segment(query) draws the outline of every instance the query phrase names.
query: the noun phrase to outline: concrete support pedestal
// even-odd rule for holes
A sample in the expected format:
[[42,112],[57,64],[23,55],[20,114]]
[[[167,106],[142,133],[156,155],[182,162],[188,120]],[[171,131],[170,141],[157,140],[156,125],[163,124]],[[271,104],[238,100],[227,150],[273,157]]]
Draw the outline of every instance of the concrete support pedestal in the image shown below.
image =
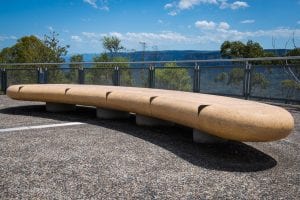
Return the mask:
[[174,123],[162,120],[155,118],[150,117],[136,114],[136,124],[142,126],[174,126]]
[[216,136],[211,135],[195,129],[193,129],[193,141],[196,143],[223,143],[227,141],[227,140],[224,139]]
[[46,111],[51,112],[64,112],[75,111],[76,109],[76,105],[72,104],[56,103],[46,102]]
[[101,108],[97,108],[97,118],[102,119],[125,119],[129,118],[130,115],[129,112],[126,112],[114,110]]

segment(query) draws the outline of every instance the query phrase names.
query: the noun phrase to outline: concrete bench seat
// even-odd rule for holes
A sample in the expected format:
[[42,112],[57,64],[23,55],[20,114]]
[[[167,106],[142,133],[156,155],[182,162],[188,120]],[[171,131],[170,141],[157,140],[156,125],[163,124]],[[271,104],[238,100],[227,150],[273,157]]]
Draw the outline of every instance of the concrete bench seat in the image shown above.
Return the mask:
[[7,95],[13,99],[29,101],[36,101],[61,104],[82,105],[93,106],[99,108],[108,109],[125,112],[131,112],[140,115],[167,121],[183,125],[208,134],[224,139],[240,141],[259,141],[263,142],[277,140],[285,137],[290,134],[294,126],[294,121],[289,112],[282,108],[257,102],[226,97],[196,93],[155,89],[112,86],[84,85],[62,84],[37,84],[27,85],[11,85],[7,90]]

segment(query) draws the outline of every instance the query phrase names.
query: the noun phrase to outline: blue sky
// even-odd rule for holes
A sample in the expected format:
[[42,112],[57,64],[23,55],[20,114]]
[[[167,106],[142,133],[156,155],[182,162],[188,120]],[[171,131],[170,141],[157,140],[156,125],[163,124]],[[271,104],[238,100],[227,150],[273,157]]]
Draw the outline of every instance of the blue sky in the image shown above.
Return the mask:
[[102,53],[101,37],[109,35],[116,36],[120,38],[124,47],[129,51],[142,49],[140,42],[146,42],[148,51],[155,49],[162,50],[218,50],[223,40],[237,40],[246,41],[250,39],[260,42],[264,48],[272,48],[272,37],[275,48],[283,48],[287,45],[288,49],[293,47],[291,40],[294,33],[296,45],[300,47],[300,0],[171,0],[54,0],[0,0],[0,49],[14,44],[18,38],[27,35],[35,35],[41,38],[53,30],[59,33],[61,42],[70,45],[69,53]]

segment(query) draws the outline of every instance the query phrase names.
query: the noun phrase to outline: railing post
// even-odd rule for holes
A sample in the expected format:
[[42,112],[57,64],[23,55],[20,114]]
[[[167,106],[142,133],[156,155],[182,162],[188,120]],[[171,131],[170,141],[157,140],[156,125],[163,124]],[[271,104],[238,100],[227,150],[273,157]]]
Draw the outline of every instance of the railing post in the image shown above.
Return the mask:
[[84,84],[85,80],[84,81],[85,77],[84,73],[85,73],[83,68],[81,67],[79,68],[78,69],[78,83],[80,84]]
[[1,91],[5,92],[3,93],[6,94],[7,86],[7,71],[5,69],[1,69]]
[[194,70],[194,75],[193,88],[193,92],[197,92],[196,93],[200,92],[200,68],[197,63],[195,63]]
[[149,69],[149,88],[155,88],[155,67],[154,66],[150,66]]
[[252,64],[248,63],[248,90],[247,99],[249,99],[251,95],[251,91],[252,87],[251,83],[252,81]]
[[246,61],[245,66],[244,80],[243,87],[243,93],[245,94],[243,94],[245,99],[249,99],[251,91],[251,63],[250,65],[248,61]]
[[46,68],[44,68],[43,73],[44,77],[43,78],[43,83],[46,84],[48,83],[48,69]]
[[113,81],[113,85],[118,86],[120,86],[120,74],[119,67],[115,67],[114,70]]
[[153,66],[152,69],[152,88],[155,88],[155,66]]
[[2,88],[3,79],[2,78],[2,73],[3,69],[1,67],[0,69],[0,84],[1,88],[0,86],[0,92],[3,91]]
[[37,74],[37,82],[39,85],[40,81],[40,68],[37,68],[37,72],[36,70]]
[[152,71],[151,73],[152,69],[151,71],[151,66],[149,66],[148,71],[148,87],[151,88],[152,84],[152,80],[151,75],[152,77]]
[[37,68],[37,82],[38,84],[42,84],[44,82],[43,78],[44,80],[43,76],[43,72],[42,68],[38,67],[40,68]]

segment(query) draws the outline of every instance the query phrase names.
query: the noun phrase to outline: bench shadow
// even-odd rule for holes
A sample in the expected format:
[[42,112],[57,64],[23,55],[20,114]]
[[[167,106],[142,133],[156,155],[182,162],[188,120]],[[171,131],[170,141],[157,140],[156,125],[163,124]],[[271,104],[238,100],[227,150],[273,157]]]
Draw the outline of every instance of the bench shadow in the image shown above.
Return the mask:
[[5,114],[27,116],[32,116],[69,122],[74,121],[83,122],[119,131],[144,140],[159,146],[171,152],[194,165],[208,169],[233,172],[251,172],[267,170],[277,165],[277,161],[272,157],[249,145],[240,142],[230,141],[218,144],[197,144],[192,142],[192,129],[180,126],[170,127],[142,127],[135,125],[135,116],[133,115],[127,120],[100,120],[95,117],[96,113],[95,108],[89,107],[80,107],[78,106],[74,112],[62,113],[51,113],[45,111],[45,106],[41,105],[33,105],[31,106],[22,106],[0,109],[0,113]]

